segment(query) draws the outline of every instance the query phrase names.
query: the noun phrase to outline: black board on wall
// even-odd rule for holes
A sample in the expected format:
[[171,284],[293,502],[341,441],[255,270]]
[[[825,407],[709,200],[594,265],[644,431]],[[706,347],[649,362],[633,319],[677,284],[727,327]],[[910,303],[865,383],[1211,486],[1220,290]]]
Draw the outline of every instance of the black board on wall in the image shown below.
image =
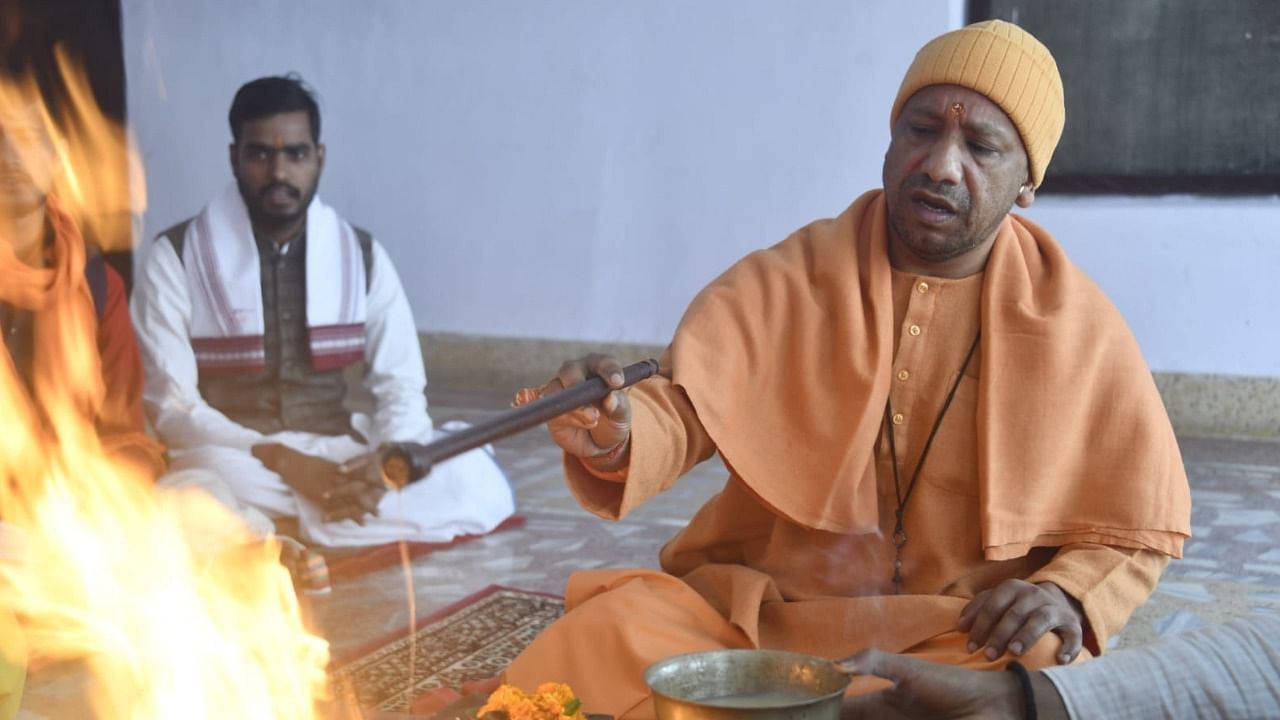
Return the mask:
[[970,0],[969,22],[997,18],[1014,22],[1042,40],[1054,55],[1063,78],[1067,115],[1063,138],[1052,160],[1042,191],[1067,194],[1136,194],[1181,193],[1251,195],[1280,193],[1280,0]]

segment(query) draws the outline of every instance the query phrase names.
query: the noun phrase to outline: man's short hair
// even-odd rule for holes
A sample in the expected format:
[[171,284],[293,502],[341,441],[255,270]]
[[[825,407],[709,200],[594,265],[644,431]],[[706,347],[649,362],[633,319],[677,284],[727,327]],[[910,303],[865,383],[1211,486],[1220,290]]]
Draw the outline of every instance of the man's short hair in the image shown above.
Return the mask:
[[318,105],[313,92],[296,73],[283,76],[267,76],[246,83],[236,93],[229,112],[229,122],[234,141],[238,144],[244,123],[281,113],[306,111],[310,122],[312,141],[318,145],[320,133],[320,117]]

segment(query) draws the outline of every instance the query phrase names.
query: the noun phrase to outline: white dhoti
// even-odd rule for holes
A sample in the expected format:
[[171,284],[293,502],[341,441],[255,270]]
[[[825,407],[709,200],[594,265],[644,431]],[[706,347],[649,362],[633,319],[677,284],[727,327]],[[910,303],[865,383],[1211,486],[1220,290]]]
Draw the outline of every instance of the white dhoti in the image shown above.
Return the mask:
[[[461,535],[488,533],[514,512],[514,501],[509,482],[487,448],[475,449],[433,467],[429,476],[398,491],[390,490],[382,497],[375,515],[363,517],[363,524],[350,520],[323,522],[321,508],[288,487],[281,477],[248,452],[233,448],[207,446],[173,452],[170,474],[160,481],[162,485],[202,488],[238,515],[257,534],[270,532],[274,518],[297,517],[303,542],[328,547],[368,546],[400,541],[445,542]],[[339,463],[372,450],[348,436],[322,436],[306,433],[288,432],[269,436],[267,442],[278,442],[298,451]]]

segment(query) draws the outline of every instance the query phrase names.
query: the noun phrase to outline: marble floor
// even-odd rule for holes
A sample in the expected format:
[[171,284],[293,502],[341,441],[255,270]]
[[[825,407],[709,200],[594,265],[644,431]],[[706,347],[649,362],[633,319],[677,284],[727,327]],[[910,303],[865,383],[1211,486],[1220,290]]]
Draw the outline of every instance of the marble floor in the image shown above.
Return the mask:
[[[408,625],[411,615],[423,616],[492,584],[560,594],[568,575],[577,569],[605,567],[654,567],[660,545],[680,528],[705,499],[719,490],[725,472],[715,459],[700,466],[669,491],[617,524],[603,521],[582,511],[568,494],[560,474],[559,453],[541,428],[497,442],[495,451],[514,486],[525,525],[418,558],[411,565],[413,594],[412,609],[402,568],[392,567],[335,583],[330,594],[305,597],[306,611],[339,656]],[[1180,441],[1193,489],[1193,539],[1187,544],[1184,558],[1171,564],[1151,601],[1138,612],[1117,642],[1122,646],[1250,612],[1280,612],[1280,441],[1180,437]],[[83,708],[74,709],[77,685],[75,668],[55,667],[32,674],[20,719],[84,717]],[[455,419],[476,422],[503,410],[510,396],[431,390],[431,411],[437,423]]]

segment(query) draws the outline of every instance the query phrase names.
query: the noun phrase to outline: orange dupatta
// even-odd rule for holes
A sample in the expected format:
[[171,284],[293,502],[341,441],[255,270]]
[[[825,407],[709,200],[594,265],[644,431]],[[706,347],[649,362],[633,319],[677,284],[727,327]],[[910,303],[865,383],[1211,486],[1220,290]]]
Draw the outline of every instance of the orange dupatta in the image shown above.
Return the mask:
[[[1002,225],[987,266],[982,299],[982,359],[977,430],[984,556],[993,561],[1021,556],[1032,546],[1091,542],[1154,550],[1177,557],[1189,532],[1189,489],[1172,429],[1150,374],[1123,319],[1097,287],[1072,264],[1049,234],[1026,219],[1011,214]],[[777,511],[800,525],[837,533],[875,532],[879,526],[873,449],[889,387],[893,343],[891,281],[883,193],[872,190],[836,218],[812,223],[773,247],[750,254],[703,290],[686,311],[671,347],[673,381],[684,388],[721,453],[754,492]]]

